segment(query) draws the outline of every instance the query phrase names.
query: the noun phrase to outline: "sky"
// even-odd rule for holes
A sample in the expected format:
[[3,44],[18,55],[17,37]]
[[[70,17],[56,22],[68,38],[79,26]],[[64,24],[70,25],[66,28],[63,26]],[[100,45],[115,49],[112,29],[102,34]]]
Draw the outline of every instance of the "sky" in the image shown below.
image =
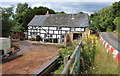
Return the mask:
[[44,6],[54,10],[56,12],[60,11],[64,11],[69,14],[72,13],[70,14],[74,14],[80,12],[88,13],[89,15],[95,12],[97,12],[103,8],[107,7],[112,5],[112,3],[120,1],[118,0],[58,0],[60,1],[56,0],[0,0],[0,6],[5,7],[9,7],[11,5],[16,5],[18,3],[22,3],[26,2],[28,3],[30,7],[34,8],[35,7]]
[[115,2],[120,0],[0,0],[0,2]]

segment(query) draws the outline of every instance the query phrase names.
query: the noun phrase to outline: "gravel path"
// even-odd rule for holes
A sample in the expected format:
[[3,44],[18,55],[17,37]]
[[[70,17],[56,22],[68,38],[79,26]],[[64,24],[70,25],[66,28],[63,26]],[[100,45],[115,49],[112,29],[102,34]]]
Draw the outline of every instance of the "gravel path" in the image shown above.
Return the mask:
[[1,64],[0,65],[2,65],[2,73],[5,74],[27,74],[31,73],[35,71],[50,61],[53,57],[57,55],[58,51],[56,51],[60,48],[56,48],[58,47],[52,45],[36,44],[37,45],[28,42],[26,41],[19,41],[21,50],[20,49],[20,53],[22,53],[22,54],[21,56],[10,61],[5,63]]

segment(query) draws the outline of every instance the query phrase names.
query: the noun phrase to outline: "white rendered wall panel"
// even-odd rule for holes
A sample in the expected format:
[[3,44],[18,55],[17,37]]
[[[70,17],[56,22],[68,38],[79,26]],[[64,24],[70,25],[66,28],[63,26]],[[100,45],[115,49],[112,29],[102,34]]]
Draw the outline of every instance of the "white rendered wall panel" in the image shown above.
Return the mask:
[[31,36],[28,36],[28,39],[31,39]]
[[70,30],[70,28],[68,28],[62,27],[62,30]]
[[58,31],[54,31],[54,34],[58,34]]
[[41,30],[41,33],[47,33],[43,30]]
[[53,34],[53,31],[49,31],[50,34]]
[[40,35],[40,33],[37,33],[37,35]]
[[59,31],[59,34],[61,34],[61,31]]
[[40,32],[40,30],[37,30],[37,32]]
[[84,28],[81,28],[81,31],[84,31]]
[[41,27],[44,29],[48,29],[48,27]]
[[30,32],[28,32],[28,35],[30,35]]
[[60,35],[57,35],[57,38],[60,38]]
[[36,30],[33,30],[33,32],[36,32]]
[[53,35],[53,38],[56,38],[56,35]]
[[57,28],[55,27],[49,27],[50,30],[57,30]]
[[44,38],[44,34],[41,34],[41,37]]
[[65,34],[65,31],[62,31],[62,34]]
[[75,31],[80,31],[80,28],[75,28]]

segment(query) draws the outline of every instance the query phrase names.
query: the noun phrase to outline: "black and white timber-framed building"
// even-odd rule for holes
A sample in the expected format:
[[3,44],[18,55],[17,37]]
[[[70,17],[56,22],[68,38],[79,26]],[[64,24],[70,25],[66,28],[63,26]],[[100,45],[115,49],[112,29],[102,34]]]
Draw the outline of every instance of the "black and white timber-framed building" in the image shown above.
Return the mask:
[[70,33],[68,32],[77,31],[84,32],[85,30],[88,26],[88,15],[86,14],[49,14],[47,15],[37,15],[32,19],[28,25],[28,39],[35,38],[38,34],[41,37],[43,42],[44,42],[49,39],[53,42],[56,41],[58,43],[63,43],[64,41],[64,35]]

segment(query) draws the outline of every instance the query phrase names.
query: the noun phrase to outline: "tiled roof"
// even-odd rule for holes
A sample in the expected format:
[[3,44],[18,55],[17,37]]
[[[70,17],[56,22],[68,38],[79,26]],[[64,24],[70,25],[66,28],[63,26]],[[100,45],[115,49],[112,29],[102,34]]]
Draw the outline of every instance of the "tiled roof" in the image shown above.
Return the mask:
[[50,14],[48,15],[36,15],[31,21],[28,25],[29,26],[53,26],[64,27],[62,26],[67,27],[87,27],[88,25],[88,15],[86,14]]

